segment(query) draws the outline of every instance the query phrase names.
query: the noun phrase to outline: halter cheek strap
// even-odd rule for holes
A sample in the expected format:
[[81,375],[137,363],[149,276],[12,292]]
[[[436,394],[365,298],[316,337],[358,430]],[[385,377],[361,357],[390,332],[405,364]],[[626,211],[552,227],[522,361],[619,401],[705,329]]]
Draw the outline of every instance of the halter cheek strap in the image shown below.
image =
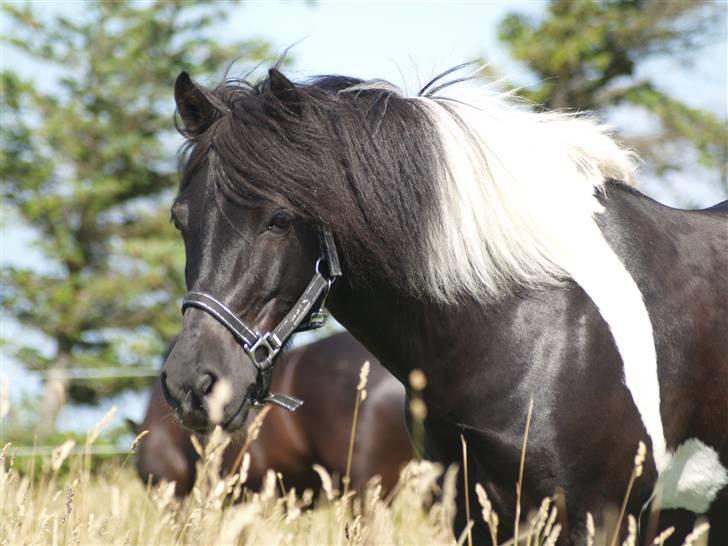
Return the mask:
[[[329,229],[323,229],[320,234],[321,257],[316,262],[314,275],[295,305],[271,331],[261,334],[248,327],[224,304],[211,295],[200,291],[189,292],[182,300],[182,312],[191,307],[205,311],[227,328],[236,339],[257,370],[258,374],[255,397],[253,402],[256,406],[271,403],[293,412],[304,402],[289,395],[270,393],[272,370],[275,358],[288,339],[296,332],[319,328],[324,325],[327,317],[325,306],[327,297],[334,280],[342,274],[334,239]],[[321,272],[322,262],[327,267],[326,276]]]

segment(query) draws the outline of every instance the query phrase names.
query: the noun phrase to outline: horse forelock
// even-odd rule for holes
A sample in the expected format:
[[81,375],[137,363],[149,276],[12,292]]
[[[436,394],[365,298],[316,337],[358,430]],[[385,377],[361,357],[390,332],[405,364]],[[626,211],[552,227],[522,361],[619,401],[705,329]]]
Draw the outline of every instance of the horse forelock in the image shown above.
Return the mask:
[[232,80],[210,92],[229,110],[196,140],[186,169],[199,167],[213,151],[220,163],[226,190],[283,203],[308,222],[328,226],[335,232],[351,277],[382,276],[395,286],[442,301],[454,301],[463,296],[484,300],[501,295],[515,285],[535,285],[558,282],[590,242],[578,233],[593,233],[593,213],[600,211],[595,196],[606,178],[632,179],[634,159],[609,137],[602,126],[586,118],[562,114],[540,114],[524,111],[491,91],[447,89],[447,97],[429,94],[406,98],[394,85],[379,81],[368,82],[341,76],[322,76],[297,86],[299,114],[274,97],[266,79],[254,84]]
[[[223,191],[276,202],[291,209],[306,223],[329,226],[335,234],[352,280],[364,282],[371,272],[400,286],[423,292],[424,280],[412,284],[412,277],[424,269],[430,226],[440,222],[437,187],[440,149],[435,127],[420,104],[403,97],[392,88],[357,89],[362,80],[337,76],[321,76],[297,87],[302,114],[298,115],[273,96],[264,81],[255,85],[230,83],[213,91],[231,110],[190,144],[183,170],[182,184],[201,168],[214,166],[220,174],[215,181]],[[411,266],[403,268],[403,260]]]

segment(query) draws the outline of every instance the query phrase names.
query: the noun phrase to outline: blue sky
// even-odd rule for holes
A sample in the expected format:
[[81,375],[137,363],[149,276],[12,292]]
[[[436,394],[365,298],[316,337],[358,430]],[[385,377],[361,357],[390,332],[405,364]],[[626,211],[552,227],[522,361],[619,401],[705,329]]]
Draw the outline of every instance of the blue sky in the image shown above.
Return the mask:
[[235,28],[250,28],[280,48],[297,42],[293,50],[297,75],[332,73],[352,75],[362,78],[383,78],[400,85],[406,84],[410,91],[415,91],[431,77],[454,65],[482,56],[497,62],[507,62],[507,56],[498,43],[495,30],[498,21],[509,11],[513,9],[536,15],[543,12],[544,4],[539,2],[372,2],[322,3],[315,6],[296,4],[280,5],[279,10],[272,10],[269,3],[258,2],[247,6],[232,17],[227,27],[232,36]]
[[[529,81],[527,72],[509,59],[508,54],[497,41],[496,28],[498,21],[508,12],[517,11],[537,17],[544,12],[546,4],[539,1],[421,2],[320,2],[315,5],[290,2],[259,1],[230,6],[230,13],[217,34],[223,42],[237,39],[266,38],[281,52],[288,46],[296,44],[291,54],[295,64],[289,72],[294,78],[323,73],[339,73],[365,78],[384,78],[413,92],[433,75],[460,63],[480,57],[486,59],[508,77],[522,83]],[[654,76],[658,84],[694,106],[711,110],[726,118],[728,60],[725,35],[722,42],[702,51],[693,66],[683,66],[668,58],[656,59],[642,66],[640,76]],[[33,230],[11,226],[3,219],[0,246],[0,263],[41,266],[42,262],[31,246]],[[0,62],[4,69],[12,69],[47,84],[54,74],[1,45]],[[23,389],[38,390],[38,381],[24,372],[4,352],[1,357],[2,371],[9,378],[14,394]],[[76,410],[63,414],[62,425],[84,429],[98,418],[102,409]],[[84,2],[32,2],[48,14],[60,13],[75,18],[83,13]],[[707,204],[727,197],[710,185],[691,186],[696,202]],[[126,397],[119,401],[124,409],[120,414],[138,418],[143,405],[134,397]],[[645,121],[625,113],[610,121],[619,129],[628,130]],[[18,326],[4,316],[1,325],[3,337],[27,336]],[[661,195],[658,184],[648,180],[643,189],[655,196],[669,202],[670,195]],[[694,184],[694,177],[682,173],[672,180],[673,184]],[[0,33],[7,30],[8,20],[1,20]]]

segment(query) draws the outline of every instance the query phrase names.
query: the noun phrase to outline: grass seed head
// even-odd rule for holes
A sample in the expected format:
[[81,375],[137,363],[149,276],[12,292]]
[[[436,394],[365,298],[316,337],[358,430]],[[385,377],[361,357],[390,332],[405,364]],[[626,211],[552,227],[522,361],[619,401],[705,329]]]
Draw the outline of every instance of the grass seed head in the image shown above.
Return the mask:
[[250,466],[250,455],[247,451],[243,456],[241,467],[239,473],[239,484],[243,484],[247,481],[248,473]]
[[669,537],[673,535],[675,531],[675,527],[669,527],[660,533],[654,540],[652,544],[654,546],[663,546]]
[[215,382],[212,392],[208,400],[208,413],[210,420],[213,424],[219,424],[223,419],[224,413],[224,409],[228,402],[232,399],[233,391],[231,383],[225,379],[221,379]]
[[545,497],[542,501],[538,511],[533,521],[531,529],[531,533],[538,538],[542,532],[548,518],[551,500],[549,497]]
[[359,377],[359,382],[357,386],[357,391],[363,391],[366,386],[368,379],[370,368],[370,361],[365,361],[360,370]]
[[637,526],[635,517],[629,513],[628,518],[628,534],[624,541],[623,540],[622,546],[635,546],[636,542],[637,534]]
[[286,523],[290,523],[296,520],[301,514],[300,508],[297,503],[296,492],[295,488],[291,488],[288,493],[286,499],[286,517],[285,519]]
[[274,471],[270,469],[268,469],[264,477],[263,486],[261,490],[261,499],[265,502],[269,501],[275,497],[276,479],[276,475]]
[[556,519],[558,511],[556,505],[552,505],[550,514],[545,526],[544,535],[549,536],[552,531],[552,527]]
[[710,526],[708,522],[703,522],[696,525],[693,530],[685,539],[682,546],[694,546],[695,542],[705,534],[709,531]]
[[488,498],[486,491],[480,483],[476,483],[475,488],[476,494],[479,502],[482,508],[482,515],[484,522],[490,521],[490,517],[492,512],[492,507],[491,503]]
[[587,546],[593,546],[594,544],[595,530],[595,526],[593,517],[591,512],[587,512],[586,520],[587,538]]
[[98,438],[102,430],[107,427],[109,423],[113,420],[117,412],[117,407],[113,405],[110,409],[94,427],[91,431],[87,436],[86,441],[86,446],[88,447],[92,445]]
[[191,442],[195,451],[199,457],[203,457],[205,450],[205,449],[199,440],[196,434],[191,434],[190,437]]
[[251,423],[248,427],[245,442],[242,450],[247,452],[250,445],[257,439],[265,419],[271,409],[271,405],[266,405],[258,412]]
[[78,485],[75,483],[71,485],[66,487],[66,492],[65,513],[63,516],[62,522],[65,524],[67,520],[73,509],[74,491],[74,485]]
[[51,459],[50,466],[53,471],[58,471],[75,446],[75,441],[69,439],[61,445],[53,449],[51,453]]
[[634,463],[634,471],[635,477],[640,477],[643,471],[643,466],[646,454],[646,446],[641,440],[639,443],[637,452],[635,456]]
[[302,505],[305,507],[311,506],[313,504],[314,496],[314,491],[308,488],[303,491],[301,501],[302,501]]
[[556,523],[553,527],[547,537],[546,541],[544,542],[544,546],[555,546],[561,531],[561,525]]
[[131,453],[135,453],[136,448],[141,441],[145,436],[149,434],[149,430],[144,430],[136,436],[131,445],[130,451]]
[[420,369],[413,369],[410,373],[408,379],[409,383],[413,390],[420,392],[423,391],[427,384],[427,380],[424,372]]
[[412,398],[409,403],[409,407],[412,417],[416,420],[421,422],[426,418],[427,414],[427,408],[425,402],[420,398]]
[[324,490],[327,500],[332,501],[335,497],[335,495],[330,474],[328,472],[323,466],[317,464],[313,464],[313,469],[319,476],[321,480],[322,484],[322,489]]

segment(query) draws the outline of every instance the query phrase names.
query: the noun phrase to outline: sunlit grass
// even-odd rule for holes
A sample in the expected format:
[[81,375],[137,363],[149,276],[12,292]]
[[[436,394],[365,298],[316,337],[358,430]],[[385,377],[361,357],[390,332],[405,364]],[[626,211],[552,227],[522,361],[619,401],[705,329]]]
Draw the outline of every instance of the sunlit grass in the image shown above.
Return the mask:
[[32,476],[19,473],[9,445],[3,450],[0,480],[0,543],[8,544],[450,544],[454,542],[451,527],[454,510],[454,490],[443,496],[448,506],[434,499],[441,493],[436,483],[443,469],[434,463],[414,461],[405,467],[395,493],[385,498],[378,480],[373,480],[362,494],[341,491],[336,480],[319,467],[325,487],[316,499],[312,491],[281,490],[281,483],[272,471],[268,473],[261,491],[254,493],[244,489],[248,463],[244,458],[239,472],[223,478],[219,472],[223,450],[230,440],[218,430],[211,437],[198,464],[199,478],[190,496],[181,501],[175,498],[173,483],[145,488],[128,464],[118,460],[91,474],[84,454],[72,454],[70,443],[45,460],[40,475]]
[[[128,456],[92,468],[89,450],[112,416],[108,415],[89,432],[84,445],[77,449],[72,439],[62,444],[38,466],[37,461],[23,461],[26,467],[40,471],[20,472],[11,444],[5,445],[0,456],[0,544],[148,544],[153,545],[186,544],[354,545],[417,544],[465,544],[469,540],[467,529],[457,538],[452,533],[457,488],[465,483],[456,466],[447,469],[427,461],[412,461],[404,467],[394,490],[384,495],[379,479],[374,478],[362,492],[348,491],[345,479],[329,475],[323,467],[314,466],[322,481],[321,491],[287,489],[280,476],[269,470],[259,492],[245,489],[250,460],[247,454],[240,459],[236,473],[221,477],[222,455],[231,438],[216,428],[204,446],[194,442],[200,456],[197,481],[191,494],[183,500],[176,499],[172,482],[145,488],[129,464],[135,447],[144,439],[144,432],[134,440]],[[635,546],[637,527],[634,515],[624,513],[633,483],[640,478],[646,448],[640,444],[625,499],[610,525],[600,530],[589,513],[584,534],[588,545],[618,544],[620,522],[625,518],[629,532],[620,545]],[[560,504],[556,498],[546,498],[538,510],[526,515],[518,528],[518,544],[529,546],[555,546],[561,529],[557,520]],[[470,516],[484,522],[492,537],[498,536],[498,514],[494,511],[482,484],[474,483],[468,488],[481,505],[481,512]],[[684,544],[697,546],[707,544],[708,524],[699,523]],[[658,536],[653,543],[658,546],[670,537],[669,529]],[[524,478],[522,469],[514,481],[519,487]],[[364,379],[357,395],[363,402]],[[262,425],[262,417],[251,425],[254,430]],[[253,441],[257,433],[252,430],[248,441]],[[502,544],[515,544],[514,536]]]

